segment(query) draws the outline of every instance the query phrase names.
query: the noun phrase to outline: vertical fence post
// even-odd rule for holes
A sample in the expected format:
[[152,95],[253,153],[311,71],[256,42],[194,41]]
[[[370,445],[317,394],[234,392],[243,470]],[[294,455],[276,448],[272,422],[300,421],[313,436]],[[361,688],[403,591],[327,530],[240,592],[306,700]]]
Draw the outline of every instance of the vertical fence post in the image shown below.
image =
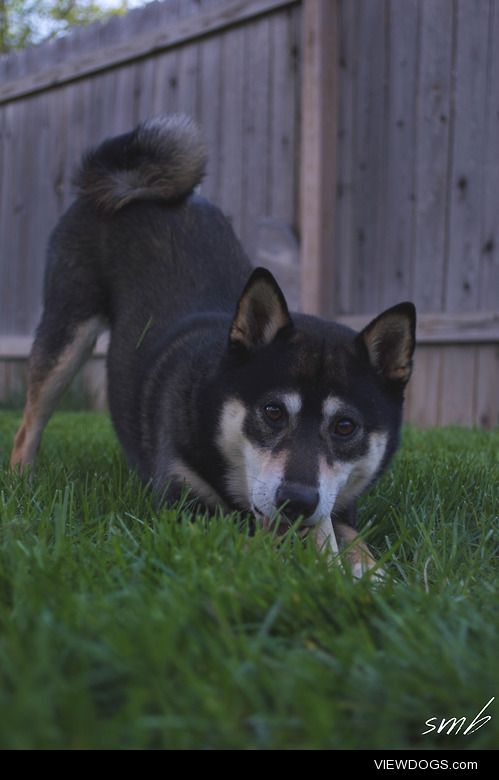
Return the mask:
[[301,307],[304,312],[326,316],[334,314],[332,298],[334,279],[334,224],[336,189],[336,157],[337,135],[338,72],[338,0],[303,0],[302,65],[301,130],[300,172]]

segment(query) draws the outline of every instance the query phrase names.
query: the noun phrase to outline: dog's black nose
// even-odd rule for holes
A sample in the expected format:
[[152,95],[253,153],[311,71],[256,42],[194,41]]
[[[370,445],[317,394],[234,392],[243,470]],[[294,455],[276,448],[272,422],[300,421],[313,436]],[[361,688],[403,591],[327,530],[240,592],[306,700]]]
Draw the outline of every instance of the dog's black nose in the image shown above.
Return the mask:
[[287,482],[283,482],[278,489],[276,495],[276,503],[278,508],[282,510],[284,514],[290,521],[294,522],[300,517],[306,519],[314,513],[319,501],[319,492],[316,488],[297,483]]

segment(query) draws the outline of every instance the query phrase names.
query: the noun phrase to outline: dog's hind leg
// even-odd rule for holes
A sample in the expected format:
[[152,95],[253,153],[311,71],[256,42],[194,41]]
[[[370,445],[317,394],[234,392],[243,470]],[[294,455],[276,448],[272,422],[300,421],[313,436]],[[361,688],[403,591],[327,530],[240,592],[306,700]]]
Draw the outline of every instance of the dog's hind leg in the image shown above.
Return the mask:
[[34,463],[43,431],[64,391],[79,369],[90,355],[98,335],[105,327],[103,320],[96,316],[67,324],[63,324],[44,314],[35,338],[28,365],[28,381],[27,398],[21,424],[15,437],[10,461],[11,467],[23,470]]

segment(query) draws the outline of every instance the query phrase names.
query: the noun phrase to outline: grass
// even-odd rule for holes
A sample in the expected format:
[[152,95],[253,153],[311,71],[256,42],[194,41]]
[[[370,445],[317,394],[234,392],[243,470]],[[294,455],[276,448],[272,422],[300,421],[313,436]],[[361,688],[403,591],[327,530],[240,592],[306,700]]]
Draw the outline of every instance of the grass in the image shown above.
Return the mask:
[[[125,467],[107,418],[96,414],[61,413],[49,424],[36,477],[31,484],[2,469],[0,480],[0,748],[497,748],[499,744],[499,643],[498,575],[499,433],[453,429],[424,432],[408,428],[394,467],[362,503],[361,518],[368,528],[367,539],[392,577],[378,588],[328,569],[309,546],[285,540],[281,547],[261,531],[250,541],[227,517],[192,523],[187,511],[154,510],[150,496]],[[497,697],[487,711],[493,718],[474,734],[421,734],[429,717],[466,717],[468,724],[493,695]],[[0,454],[5,465],[19,414],[0,413]]]

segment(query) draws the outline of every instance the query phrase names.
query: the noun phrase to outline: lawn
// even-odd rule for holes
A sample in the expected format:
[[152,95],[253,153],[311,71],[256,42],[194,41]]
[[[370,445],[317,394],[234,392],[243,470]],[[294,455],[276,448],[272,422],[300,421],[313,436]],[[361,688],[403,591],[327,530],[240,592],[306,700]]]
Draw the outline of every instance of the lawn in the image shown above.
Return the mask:
[[[0,558],[0,748],[499,748],[499,610],[498,577],[499,433],[453,429],[424,432],[408,428],[393,468],[362,502],[361,515],[368,540],[391,577],[377,588],[364,581],[357,583],[317,558],[313,547],[288,538],[281,545],[261,531],[250,540],[229,517],[193,522],[187,510],[155,510],[149,494],[126,469],[107,417],[88,413],[59,413],[48,428],[35,478],[30,484],[5,469],[11,439],[20,415],[4,411],[0,415]],[[472,734],[423,733],[428,718],[466,717],[466,726],[494,695],[487,712],[493,718]]]

